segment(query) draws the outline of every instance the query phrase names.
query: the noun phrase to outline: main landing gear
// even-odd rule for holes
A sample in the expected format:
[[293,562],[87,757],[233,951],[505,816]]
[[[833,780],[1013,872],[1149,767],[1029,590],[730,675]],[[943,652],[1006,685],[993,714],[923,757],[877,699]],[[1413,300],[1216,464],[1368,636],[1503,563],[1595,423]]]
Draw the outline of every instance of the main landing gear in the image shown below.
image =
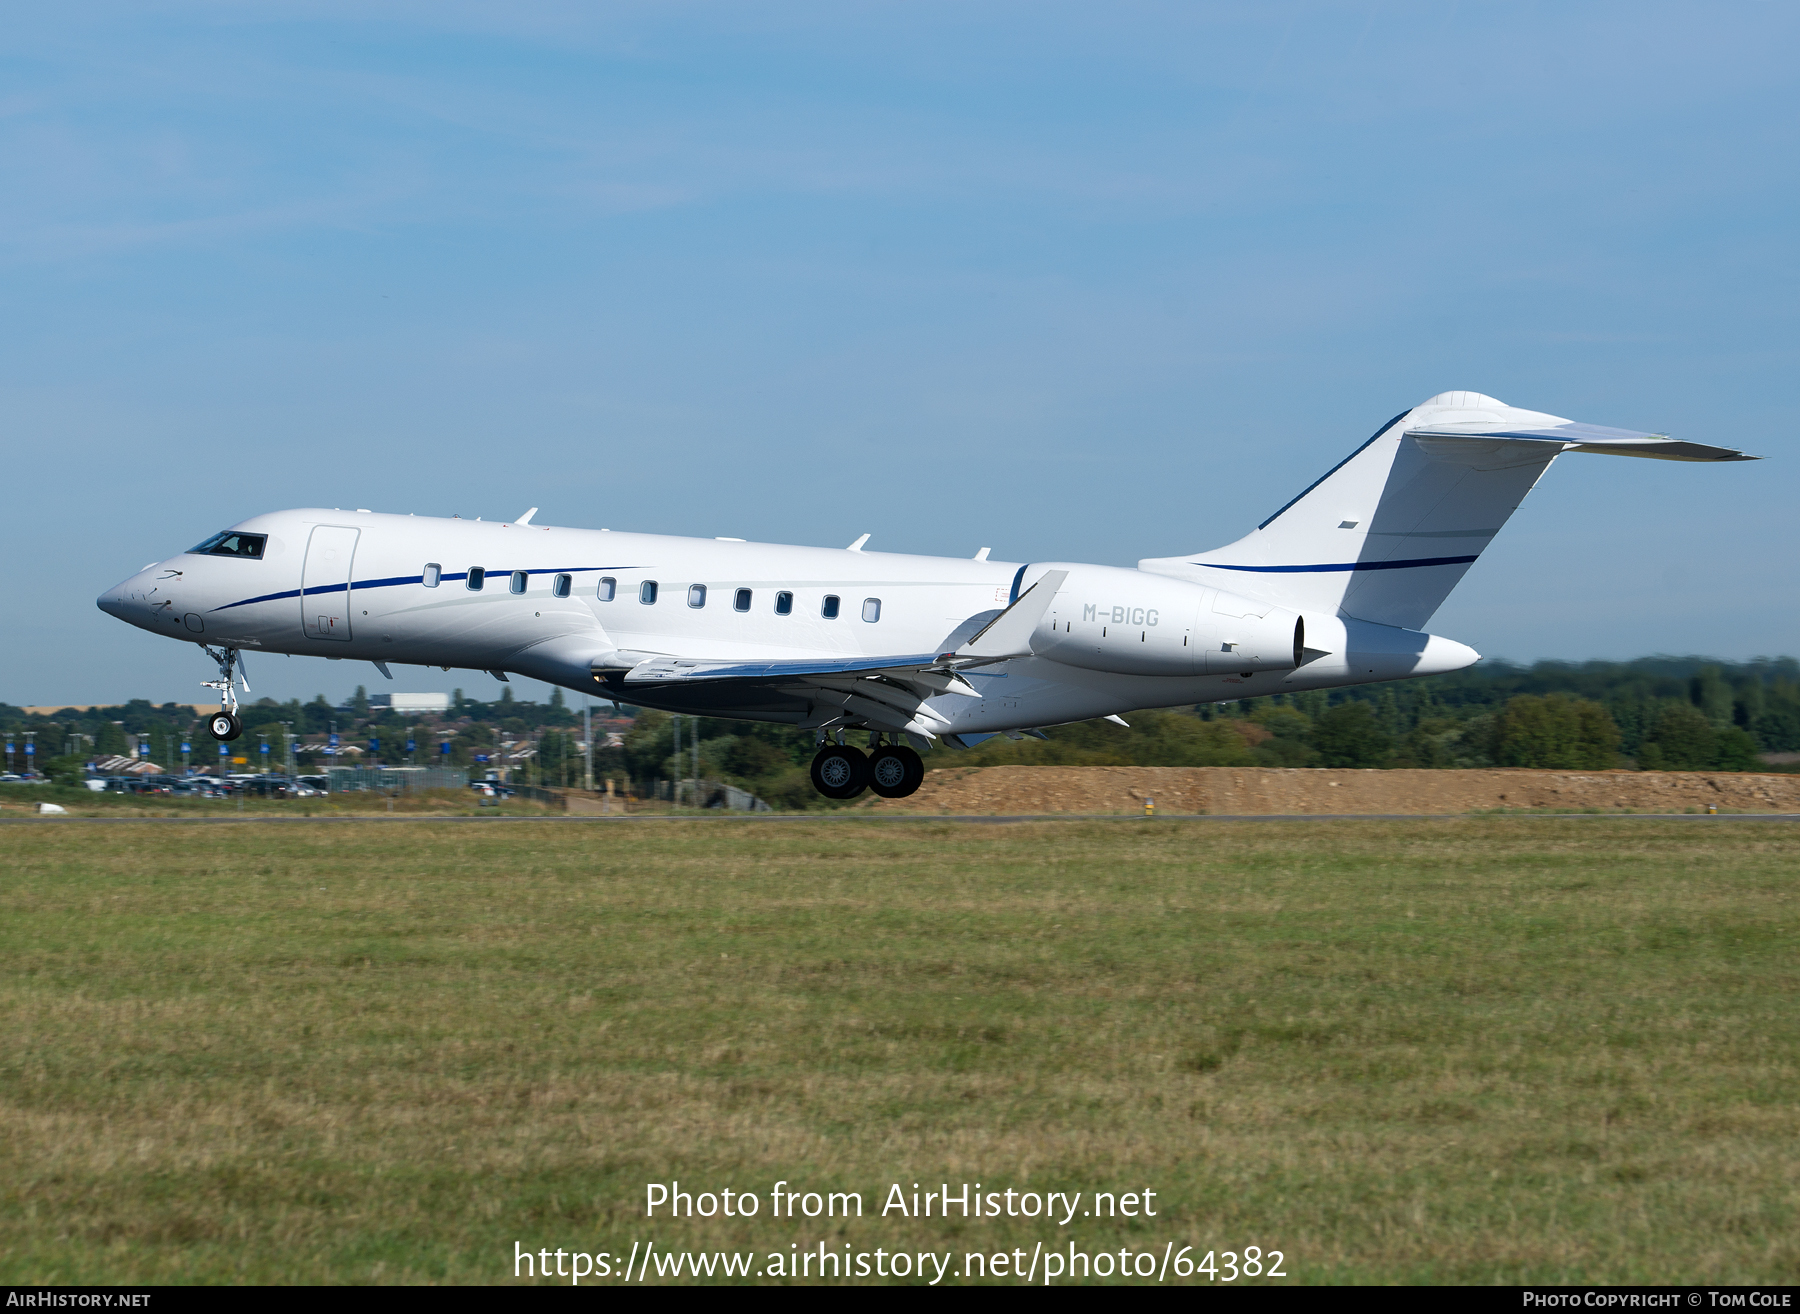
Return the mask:
[[238,739],[242,733],[242,723],[237,713],[236,682],[242,678],[245,691],[249,690],[240,651],[229,647],[217,649],[202,645],[207,653],[219,665],[220,678],[202,683],[204,687],[218,690],[221,700],[221,709],[208,718],[207,729],[214,739],[224,742]]
[[810,774],[815,787],[828,798],[846,800],[857,797],[866,789],[872,789],[880,796],[890,798],[907,797],[918,789],[924,778],[924,766],[920,755],[909,746],[875,743],[867,755],[853,747],[829,743],[820,749],[813,761]]

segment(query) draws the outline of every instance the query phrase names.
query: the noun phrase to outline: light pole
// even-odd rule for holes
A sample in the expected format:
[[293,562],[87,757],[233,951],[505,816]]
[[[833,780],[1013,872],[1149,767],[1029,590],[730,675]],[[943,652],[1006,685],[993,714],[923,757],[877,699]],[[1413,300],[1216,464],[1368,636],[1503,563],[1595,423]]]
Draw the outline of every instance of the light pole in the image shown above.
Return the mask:
[[583,697],[583,722],[584,790],[591,793],[594,787],[593,781],[591,728],[589,698],[584,692]]
[[292,730],[293,722],[281,722],[284,732],[285,755],[288,775],[292,779],[297,773]]

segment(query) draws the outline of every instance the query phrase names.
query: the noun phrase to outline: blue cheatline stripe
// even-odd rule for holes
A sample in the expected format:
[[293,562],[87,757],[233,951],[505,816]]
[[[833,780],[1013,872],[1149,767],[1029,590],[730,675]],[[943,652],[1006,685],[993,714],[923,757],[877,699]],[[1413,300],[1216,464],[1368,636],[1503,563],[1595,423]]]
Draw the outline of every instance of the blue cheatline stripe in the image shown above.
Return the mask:
[[[423,574],[356,581],[277,592],[237,601],[211,610],[215,612],[263,602],[353,590],[423,584]],[[603,570],[628,570],[642,567],[606,567],[554,568],[531,569],[526,571],[528,575],[584,573]],[[440,573],[440,581],[466,580],[468,571]],[[492,569],[487,572],[493,575],[509,575],[515,572]]]
[[1396,561],[1262,566],[1228,565],[1206,562],[1189,563],[1206,568],[1259,573],[1312,573],[1370,571],[1474,563],[1479,555],[1465,555]]
[[263,595],[243,600],[212,609],[218,611],[267,601],[301,597],[301,591],[297,589]]
[[1265,528],[1346,465],[1408,414],[1410,410],[1396,415],[1365,442],[1258,526],[1259,530]]

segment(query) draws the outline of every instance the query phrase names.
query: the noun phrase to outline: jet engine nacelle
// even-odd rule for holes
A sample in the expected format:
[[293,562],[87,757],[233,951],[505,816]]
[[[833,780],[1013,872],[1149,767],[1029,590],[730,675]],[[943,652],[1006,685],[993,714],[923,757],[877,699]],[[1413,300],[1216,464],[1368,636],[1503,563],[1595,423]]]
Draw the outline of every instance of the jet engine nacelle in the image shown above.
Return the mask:
[[1045,568],[1067,570],[1067,577],[1031,640],[1034,654],[1065,664],[1100,671],[1150,675],[1185,676],[1295,669],[1300,663],[1305,627],[1300,615],[1270,603],[1191,583],[1130,569],[1053,563]]

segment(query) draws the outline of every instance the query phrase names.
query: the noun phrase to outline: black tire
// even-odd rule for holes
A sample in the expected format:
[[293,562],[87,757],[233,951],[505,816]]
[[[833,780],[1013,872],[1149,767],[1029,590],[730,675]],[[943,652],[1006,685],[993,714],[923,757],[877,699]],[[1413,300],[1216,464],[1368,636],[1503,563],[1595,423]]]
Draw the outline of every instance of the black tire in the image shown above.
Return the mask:
[[869,787],[880,796],[890,798],[902,798],[916,792],[923,780],[924,766],[918,753],[906,746],[888,746],[876,750],[871,756],[869,763]]
[[869,783],[869,763],[863,753],[852,747],[828,745],[815,756],[809,772],[816,789],[826,797],[839,800],[855,798],[867,788]]
[[224,711],[212,715],[208,721],[208,732],[218,741],[230,741],[238,739],[242,733],[242,723],[236,714]]

